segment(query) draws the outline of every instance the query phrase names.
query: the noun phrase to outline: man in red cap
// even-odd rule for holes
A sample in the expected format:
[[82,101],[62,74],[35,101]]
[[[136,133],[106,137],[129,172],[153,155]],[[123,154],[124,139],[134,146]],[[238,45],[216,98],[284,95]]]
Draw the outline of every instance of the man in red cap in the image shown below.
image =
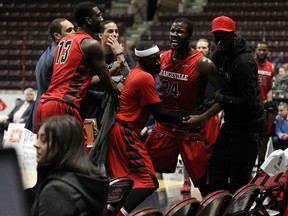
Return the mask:
[[214,37],[214,41],[218,49],[212,56],[212,60],[215,64],[219,73],[225,78],[228,84],[227,88],[215,92],[215,101],[221,103],[225,114],[224,118],[225,122],[221,128],[215,144],[211,159],[210,172],[210,180],[213,190],[226,189],[233,193],[238,189],[249,182],[251,177],[251,173],[258,153],[258,149],[262,144],[263,137],[262,136],[265,125],[265,115],[260,93],[257,75],[258,69],[245,40],[235,34],[236,29],[234,20],[226,16],[219,16],[214,19],[212,23],[212,32]]

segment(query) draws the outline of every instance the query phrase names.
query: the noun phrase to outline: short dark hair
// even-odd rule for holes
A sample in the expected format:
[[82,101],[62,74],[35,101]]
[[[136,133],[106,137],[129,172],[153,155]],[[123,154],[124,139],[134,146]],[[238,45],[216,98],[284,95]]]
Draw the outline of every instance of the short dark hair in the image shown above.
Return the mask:
[[74,10],[74,14],[75,20],[78,26],[83,26],[85,22],[85,18],[87,17],[91,17],[93,13],[93,8],[98,6],[93,2],[86,1],[86,2],[79,3],[75,8]]
[[141,41],[137,43],[136,48],[138,51],[142,51],[150,48],[154,46],[154,44],[150,41]]
[[187,27],[187,31],[190,36],[192,36],[193,32],[193,25],[191,21],[189,19],[185,18],[178,18],[174,20],[173,23],[177,23],[176,22],[180,23],[184,23]]
[[263,44],[267,46],[268,48],[268,43],[265,41],[258,41],[256,44],[256,48],[259,44]]
[[[103,33],[105,28],[105,25],[111,23],[115,23],[117,25],[114,21],[112,20],[106,20],[102,22],[101,25],[101,33]],[[117,26],[117,27],[118,27],[119,26]]]
[[48,31],[53,41],[55,41],[54,33],[61,33],[62,25],[61,27],[61,22],[68,20],[64,18],[56,18],[58,19],[54,19],[50,24],[48,28]]

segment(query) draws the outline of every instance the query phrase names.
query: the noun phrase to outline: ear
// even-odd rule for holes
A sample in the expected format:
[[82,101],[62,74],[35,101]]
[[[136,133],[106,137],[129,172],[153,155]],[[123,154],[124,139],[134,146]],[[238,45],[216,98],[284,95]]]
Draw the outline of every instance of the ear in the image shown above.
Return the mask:
[[86,17],[85,19],[88,24],[91,24],[92,22],[92,21],[90,17]]
[[101,40],[103,37],[103,33],[98,33],[98,36]]
[[53,34],[56,42],[59,42],[61,38],[61,34],[59,33],[54,32],[56,33]]

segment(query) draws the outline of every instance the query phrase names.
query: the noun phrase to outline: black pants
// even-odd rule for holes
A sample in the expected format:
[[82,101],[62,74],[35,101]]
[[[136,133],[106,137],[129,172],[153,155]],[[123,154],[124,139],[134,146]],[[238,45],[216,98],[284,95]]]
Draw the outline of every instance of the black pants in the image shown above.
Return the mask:
[[287,147],[288,149],[288,140],[283,140],[279,139],[279,138],[278,136],[274,136],[272,140],[274,150],[276,150],[280,149],[285,150]]
[[229,128],[224,124],[221,128],[216,142],[214,146],[209,169],[210,179],[211,186],[213,191],[221,189],[228,190],[233,193],[241,187],[250,182],[252,170],[254,166],[258,151],[258,147],[262,145],[261,144],[263,140],[260,134],[251,132],[245,130],[245,128],[241,129],[233,129]]

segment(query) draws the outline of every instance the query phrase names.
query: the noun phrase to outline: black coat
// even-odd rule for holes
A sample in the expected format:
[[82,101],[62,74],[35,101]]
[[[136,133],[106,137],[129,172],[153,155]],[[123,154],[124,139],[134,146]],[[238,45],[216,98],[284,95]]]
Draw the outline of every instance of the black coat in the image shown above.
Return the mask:
[[103,216],[103,210],[106,206],[106,202],[108,197],[109,179],[107,178],[93,177],[78,173],[66,172],[55,174],[49,174],[45,177],[46,169],[43,177],[40,171],[38,181],[37,191],[33,206],[31,211],[31,215],[36,216],[53,216],[57,215],[66,216]]
[[[23,120],[22,124],[23,123],[27,123],[26,122],[28,119],[29,115],[33,108],[35,102],[33,102],[35,101],[31,102],[21,117]],[[9,122],[13,122],[13,119],[14,115],[20,108],[24,103],[24,101],[22,101],[18,103],[8,115],[9,118],[8,119]]]
[[223,55],[220,51],[216,51],[212,57],[212,60],[215,64],[219,73],[223,75],[225,80],[228,82],[228,87],[225,91],[222,104],[225,115],[225,124],[231,128],[241,128],[253,132],[264,132],[266,117],[265,119],[264,107],[261,98],[258,82],[258,69],[245,40],[237,36],[235,37],[234,43],[234,47],[232,51],[229,55]]

